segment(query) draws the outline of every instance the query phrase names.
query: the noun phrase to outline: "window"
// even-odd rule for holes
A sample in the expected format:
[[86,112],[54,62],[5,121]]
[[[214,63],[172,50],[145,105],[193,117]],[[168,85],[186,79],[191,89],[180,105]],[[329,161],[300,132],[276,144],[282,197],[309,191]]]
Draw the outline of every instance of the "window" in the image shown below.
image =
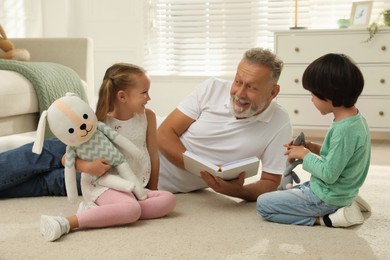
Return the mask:
[[41,0],[28,1],[26,0],[0,0],[0,23],[9,38],[26,37],[38,37],[42,35],[42,25]]
[[[144,66],[152,75],[180,75],[203,76],[217,76],[234,74],[238,63],[245,51],[252,47],[262,47],[273,49],[273,30],[285,30],[294,25],[295,1],[277,0],[161,0],[147,0],[146,5],[146,29]],[[340,18],[349,18],[351,10],[351,0],[299,0],[298,15],[298,26],[304,26],[310,28],[336,28],[336,21]],[[371,18],[375,17],[389,0],[375,1]]]

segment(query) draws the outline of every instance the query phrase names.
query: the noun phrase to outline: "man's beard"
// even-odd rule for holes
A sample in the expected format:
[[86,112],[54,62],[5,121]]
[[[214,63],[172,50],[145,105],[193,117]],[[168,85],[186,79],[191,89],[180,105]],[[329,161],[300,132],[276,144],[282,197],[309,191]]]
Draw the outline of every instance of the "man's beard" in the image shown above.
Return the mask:
[[[264,104],[261,104],[261,106],[253,106],[251,102],[248,100],[241,99],[235,96],[232,96],[230,100],[230,105],[229,107],[232,114],[237,118],[248,118],[257,114],[264,108]],[[235,100],[241,103],[245,103],[250,105],[249,108],[248,108],[244,110],[242,107],[236,106],[234,100]]]

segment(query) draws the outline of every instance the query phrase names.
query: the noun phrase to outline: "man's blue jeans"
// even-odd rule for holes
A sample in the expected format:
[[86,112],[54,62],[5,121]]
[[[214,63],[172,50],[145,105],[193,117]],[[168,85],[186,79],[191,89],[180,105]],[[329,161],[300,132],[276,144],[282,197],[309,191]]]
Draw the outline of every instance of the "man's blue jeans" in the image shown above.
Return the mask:
[[[61,163],[61,159],[65,152],[66,146],[56,138],[45,140],[41,155],[34,154],[32,151],[32,143],[27,144],[12,150],[0,153],[0,198],[32,197],[37,196],[66,196],[66,191],[64,181],[64,169]],[[81,193],[80,184],[80,174],[77,174],[79,195]]]

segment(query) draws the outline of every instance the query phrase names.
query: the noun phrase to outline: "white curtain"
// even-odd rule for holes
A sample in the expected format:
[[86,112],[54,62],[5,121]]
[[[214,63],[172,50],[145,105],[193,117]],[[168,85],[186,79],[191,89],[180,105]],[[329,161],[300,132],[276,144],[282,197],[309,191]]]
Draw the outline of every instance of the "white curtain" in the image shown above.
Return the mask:
[[[173,0],[148,0],[145,7],[146,15],[144,67],[153,75],[193,75],[216,76],[233,74],[244,51],[252,47],[262,47],[273,49],[273,30],[286,30],[295,25],[295,0]],[[341,18],[349,18],[351,12],[352,0],[298,0],[298,26],[303,26],[310,29],[327,28],[337,28],[337,20]],[[390,0],[374,1],[371,18],[375,18],[378,14]]]

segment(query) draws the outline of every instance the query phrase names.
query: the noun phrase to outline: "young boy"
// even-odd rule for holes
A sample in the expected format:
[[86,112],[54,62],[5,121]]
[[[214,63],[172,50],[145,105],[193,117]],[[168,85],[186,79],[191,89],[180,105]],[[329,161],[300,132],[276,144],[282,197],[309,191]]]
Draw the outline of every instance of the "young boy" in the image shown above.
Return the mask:
[[257,200],[257,209],[260,215],[267,220],[274,222],[288,224],[305,225],[309,226],[319,224],[331,227],[344,227],[363,223],[364,219],[359,206],[355,200],[368,172],[371,152],[369,128],[364,117],[355,106],[357,100],[363,89],[364,81],[362,74],[358,67],[346,55],[330,53],[318,58],[308,66],[303,75],[302,82],[305,89],[312,93],[312,102],[322,115],[333,113],[334,119],[326,135],[322,146],[308,141],[304,146],[295,146],[291,143],[286,144],[288,160],[303,159],[303,169],[311,174],[310,180],[292,189],[268,193],[260,195]]

